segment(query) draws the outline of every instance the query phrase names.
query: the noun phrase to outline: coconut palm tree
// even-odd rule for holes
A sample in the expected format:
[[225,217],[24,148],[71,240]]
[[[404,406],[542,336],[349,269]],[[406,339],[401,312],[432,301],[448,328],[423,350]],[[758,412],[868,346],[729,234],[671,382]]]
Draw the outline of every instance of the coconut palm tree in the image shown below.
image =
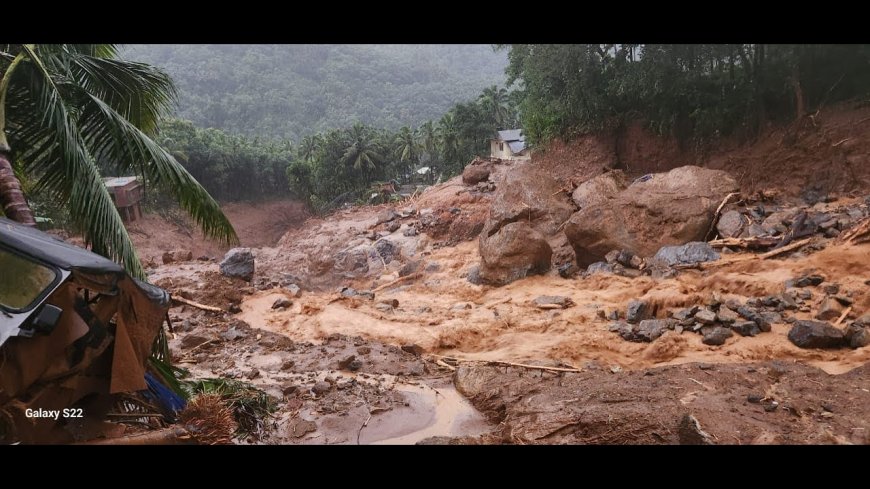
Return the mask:
[[314,158],[323,143],[323,139],[320,134],[312,135],[303,137],[298,147],[297,148],[298,156],[303,162],[310,163]]
[[143,279],[145,275],[123,223],[102,180],[97,161],[110,162],[117,170],[141,175],[146,183],[170,193],[210,238],[229,243],[238,241],[232,226],[208,192],[163,148],[151,139],[157,134],[157,124],[175,102],[175,88],[167,74],[148,65],[119,59],[114,45],[0,45],[0,203],[7,218],[33,225],[33,214],[22,195],[16,172],[35,182],[34,190],[65,203],[74,222],[94,251],[124,264],[130,273]]
[[379,146],[372,132],[365,126],[360,123],[355,123],[347,132],[350,144],[345,150],[342,161],[346,165],[352,165],[355,170],[363,170],[368,174],[372,171],[378,168],[383,161]]
[[419,145],[424,151],[430,155],[430,158],[433,157],[436,150],[437,139],[436,132],[433,122],[430,120],[421,125],[417,130]]
[[445,113],[438,123],[436,131],[438,139],[438,145],[445,162],[448,166],[457,164],[459,149],[459,135],[455,117],[453,111]]
[[509,119],[509,110],[508,105],[509,97],[506,88],[499,88],[495,85],[484,89],[478,98],[478,102],[485,112],[500,129],[505,129],[504,125]]
[[419,146],[412,131],[408,126],[403,126],[395,136],[394,142],[399,161],[404,164],[403,173],[408,173],[415,167],[419,160]]

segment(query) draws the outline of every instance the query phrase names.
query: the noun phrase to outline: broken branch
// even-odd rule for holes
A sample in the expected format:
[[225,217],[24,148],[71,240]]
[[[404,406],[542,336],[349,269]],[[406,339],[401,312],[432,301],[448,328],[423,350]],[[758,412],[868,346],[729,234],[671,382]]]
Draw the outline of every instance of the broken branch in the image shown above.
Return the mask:
[[807,238],[802,240],[792,243],[781,248],[758,255],[759,259],[766,259],[774,257],[779,255],[799,248],[809,243],[813,238]]
[[714,230],[719,219],[721,211],[728,202],[733,196],[739,195],[739,192],[732,192],[727,195],[720,204],[715,211],[714,216],[709,229],[705,236],[705,242],[711,237],[711,234]]
[[834,324],[834,326],[839,326],[842,322],[848,315],[851,311],[852,310],[852,306],[848,306]]
[[386,284],[384,284],[372,290],[375,293],[395,285],[406,281],[415,279],[419,278],[423,275],[419,272],[417,273],[411,274],[404,277],[401,277]]
[[189,300],[179,296],[171,295],[171,299],[174,301],[197,308],[203,310],[213,312],[224,312],[224,310],[220,308],[212,306],[205,305],[194,301]]
[[508,303],[512,301],[512,297],[507,297],[502,299],[501,299],[485,305],[483,307],[488,309],[498,305]]
[[538,370],[559,372],[580,373],[583,371],[582,370],[574,368],[549,367],[502,361],[494,360],[472,360],[432,354],[433,356],[441,358],[448,359],[458,362],[475,363],[481,363],[492,364]]
[[444,367],[450,370],[451,371],[455,371],[455,367],[452,366],[440,359],[439,358],[436,362],[437,365]]
[[843,234],[839,241],[844,242],[856,242],[857,238],[861,237],[865,235],[870,234],[870,218],[865,218],[864,220],[847,232]]
[[78,444],[87,445],[156,445],[189,444],[198,444],[184,428],[174,427],[147,433],[115,438],[90,440]]

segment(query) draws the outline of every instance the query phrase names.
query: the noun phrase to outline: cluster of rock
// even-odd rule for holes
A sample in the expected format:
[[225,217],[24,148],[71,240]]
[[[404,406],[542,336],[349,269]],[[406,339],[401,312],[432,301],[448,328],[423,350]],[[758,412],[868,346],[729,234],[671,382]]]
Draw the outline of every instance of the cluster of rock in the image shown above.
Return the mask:
[[870,215],[870,209],[867,204],[838,207],[834,210],[825,210],[829,207],[822,203],[817,203],[811,207],[788,207],[759,203],[751,206],[747,205],[735,206],[723,212],[716,225],[719,236],[723,238],[758,238],[790,235],[796,237],[808,236],[819,233],[829,238],[837,237],[841,232],[851,227],[858,221]]
[[[652,342],[670,329],[679,335],[685,331],[697,333],[703,336],[702,343],[710,345],[722,345],[735,333],[744,336],[754,336],[762,332],[769,332],[772,324],[782,321],[779,313],[765,310],[757,300],[751,299],[742,304],[732,299],[724,303],[714,300],[703,306],[694,306],[672,312],[669,318],[659,319],[651,318],[653,312],[646,302],[636,300],[629,302],[624,321],[616,321],[610,325],[610,330],[617,333],[628,341],[643,342]],[[790,302],[779,297],[770,296],[771,302],[781,306]]]
[[[463,172],[463,183],[472,186],[496,180],[489,216],[479,237],[480,265],[469,278],[481,284],[503,285],[528,275],[547,273],[554,265],[562,277],[569,277],[582,268],[591,273],[610,273],[632,277],[643,273],[660,274],[681,266],[719,259],[719,253],[704,241],[718,236],[725,239],[756,240],[758,245],[742,243],[744,247],[768,247],[786,244],[793,239],[819,233],[831,238],[870,215],[867,202],[834,208],[818,199],[806,201],[809,207],[789,207],[737,198],[721,212],[720,207],[732,193],[739,196],[737,181],[725,172],[694,166],[683,166],[667,172],[646,175],[631,182],[621,170],[607,171],[572,188],[566,188],[545,170],[529,163],[516,165],[496,178],[492,171],[493,161],[477,158]],[[713,243],[719,248],[730,244]]]
[[[791,323],[792,327],[788,335],[789,341],[802,348],[835,348],[849,346],[853,348],[860,348],[870,343],[870,315],[861,316],[842,330],[826,322],[817,320],[797,319],[796,313],[811,313],[814,295],[807,287],[820,286],[825,279],[818,275],[805,275],[786,282],[786,290],[780,294],[751,298],[742,303],[733,299],[722,301],[715,297],[705,305],[697,305],[671,312],[667,318],[655,319],[656,311],[649,303],[639,300],[629,301],[622,321],[617,311],[611,313],[609,330],[618,334],[627,341],[640,342],[652,342],[669,330],[679,334],[685,331],[697,333],[703,336],[702,343],[710,345],[721,345],[736,333],[741,336],[753,336],[771,331],[771,324]],[[841,307],[853,303],[847,295],[839,293],[839,285],[827,284],[822,287],[825,295],[817,307],[816,319],[828,320],[842,315]],[[838,304],[840,308],[835,307],[832,303]]]

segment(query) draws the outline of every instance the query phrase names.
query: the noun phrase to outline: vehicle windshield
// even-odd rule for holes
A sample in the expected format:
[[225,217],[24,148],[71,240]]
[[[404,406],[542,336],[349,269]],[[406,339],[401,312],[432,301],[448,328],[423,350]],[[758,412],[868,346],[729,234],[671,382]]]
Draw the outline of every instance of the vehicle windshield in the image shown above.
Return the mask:
[[45,266],[0,248],[0,307],[11,310],[27,310],[39,296],[53,283],[57,276],[57,272]]

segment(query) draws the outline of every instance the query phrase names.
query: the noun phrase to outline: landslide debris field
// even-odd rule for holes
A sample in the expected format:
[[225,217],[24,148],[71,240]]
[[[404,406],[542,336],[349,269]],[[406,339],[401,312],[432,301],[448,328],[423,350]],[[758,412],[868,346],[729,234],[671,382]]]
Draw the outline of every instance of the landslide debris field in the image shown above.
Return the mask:
[[[862,112],[832,114],[827,125],[786,146],[781,134],[771,133],[750,148],[732,149],[691,165],[639,136],[633,150],[611,159],[612,146],[582,139],[541,154],[528,163],[475,159],[461,176],[427,189],[419,197],[389,205],[357,207],[306,220],[267,210],[251,218],[273,233],[277,219],[288,224],[278,243],[263,246],[255,226],[243,228],[241,240],[254,248],[227,250],[186,247],[159,234],[179,232],[177,224],[154,225],[133,237],[147,242],[150,280],[187,301],[219,309],[219,313],[180,303],[170,314],[174,328],[170,344],[176,363],[200,377],[230,376],[251,382],[281,401],[270,429],[257,443],[340,444],[401,443],[487,444],[494,443],[699,443],[703,444],[870,443],[870,197],[869,147],[859,129]],[[644,164],[641,149],[661,160]]]

